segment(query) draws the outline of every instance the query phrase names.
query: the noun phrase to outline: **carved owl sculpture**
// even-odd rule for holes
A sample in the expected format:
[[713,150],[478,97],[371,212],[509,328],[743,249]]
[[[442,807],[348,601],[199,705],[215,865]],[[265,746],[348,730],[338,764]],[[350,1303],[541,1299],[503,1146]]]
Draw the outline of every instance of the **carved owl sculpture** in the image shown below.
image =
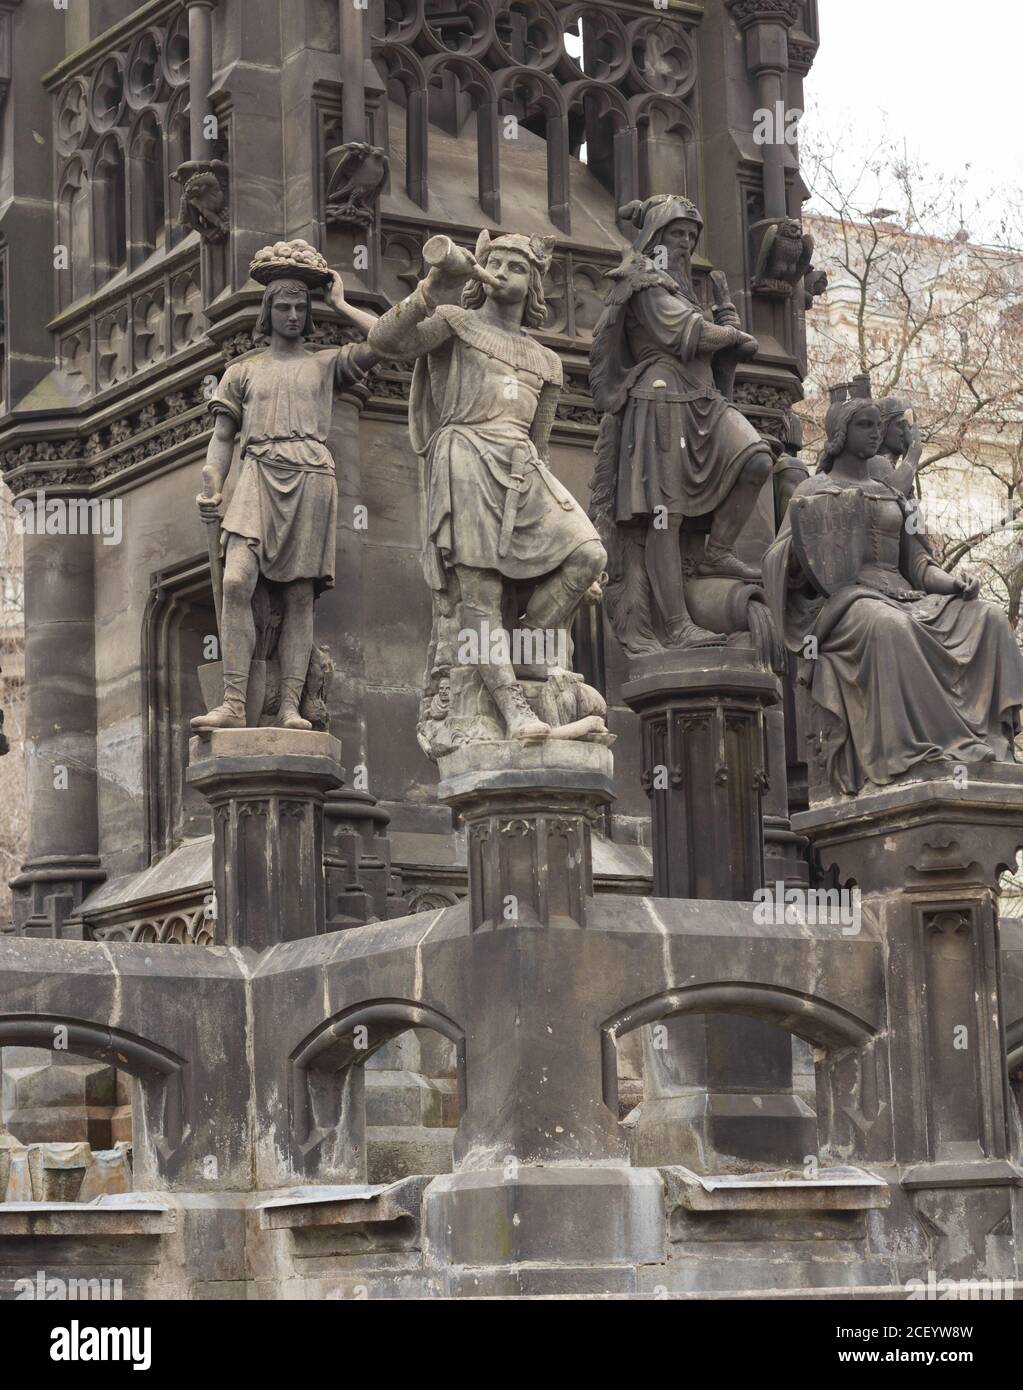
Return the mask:
[[767,275],[771,278],[781,280],[793,285],[804,276],[811,265],[815,243],[812,235],[804,231],[800,222],[794,219],[786,219],[778,225],[769,250]]

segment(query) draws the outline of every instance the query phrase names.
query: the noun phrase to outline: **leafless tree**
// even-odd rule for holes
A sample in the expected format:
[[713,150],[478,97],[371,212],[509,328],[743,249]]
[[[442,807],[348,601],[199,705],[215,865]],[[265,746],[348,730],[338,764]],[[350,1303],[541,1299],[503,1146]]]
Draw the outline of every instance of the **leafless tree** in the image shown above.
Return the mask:
[[808,316],[808,396],[801,409],[815,437],[822,435],[829,386],[867,372],[875,397],[896,396],[909,400],[918,419],[924,449],[915,487],[926,503],[932,543],[941,562],[950,570],[967,563],[982,579],[986,596],[1002,604],[1019,633],[1023,595],[1023,257],[1023,215],[1007,203],[997,245],[979,245],[970,240],[961,179],[936,179],[924,165],[910,161],[891,144],[880,145],[851,167],[846,146],[841,154],[818,135],[803,148],[803,169],[819,219],[809,219],[817,240],[815,264],[829,273],[829,291]]

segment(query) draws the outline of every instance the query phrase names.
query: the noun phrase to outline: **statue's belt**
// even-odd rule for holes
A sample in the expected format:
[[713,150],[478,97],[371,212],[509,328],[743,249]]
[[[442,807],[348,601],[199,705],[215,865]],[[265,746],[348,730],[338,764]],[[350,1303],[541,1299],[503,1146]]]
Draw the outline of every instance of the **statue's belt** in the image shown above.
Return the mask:
[[332,476],[336,475],[334,461],[317,464],[311,464],[280,457],[270,454],[255,453],[250,448],[243,451],[243,458],[249,458],[258,464],[268,464],[278,469],[299,472],[307,472]]
[[709,385],[684,392],[670,391],[664,387],[634,387],[630,389],[629,394],[632,399],[648,400],[657,403],[672,403],[683,404],[690,403],[703,399],[712,399],[720,393],[715,388]]

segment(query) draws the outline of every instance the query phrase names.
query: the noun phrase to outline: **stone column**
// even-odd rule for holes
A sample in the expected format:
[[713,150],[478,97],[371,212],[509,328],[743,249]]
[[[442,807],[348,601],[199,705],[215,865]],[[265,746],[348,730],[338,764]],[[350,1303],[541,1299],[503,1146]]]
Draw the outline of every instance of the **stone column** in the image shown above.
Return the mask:
[[191,739],[187,780],[207,797],[213,809],[213,875],[218,907],[218,938],[223,944],[263,950],[277,943],[316,935],[324,931],[323,805],[327,793],[343,784],[340,742],[326,734],[270,728],[213,731],[209,737]]
[[212,15],[216,0],[188,0],[190,147],[190,156],[193,161],[203,161],[213,156],[213,151],[206,133],[206,121],[211,112],[210,96],[213,80],[213,50]]
[[360,415],[370,392],[363,385],[336,395],[328,446],[338,462],[339,507],[335,586],[320,597],[317,606],[318,631],[331,636],[336,667],[330,689],[331,723],[346,750],[352,786],[328,795],[325,806],[325,840],[328,929],[340,929],[371,920],[403,915],[406,909],[400,898],[400,881],[390,868],[390,844],[385,832],[390,818],[367,786],[356,781],[360,769],[369,774],[366,725],[364,568],[366,525],[355,520],[369,510],[362,482]]
[[[641,773],[651,804],[655,896],[750,902],[765,882],[763,819],[765,798],[770,794],[766,721],[778,704],[778,679],[739,647],[664,652],[634,660],[622,699],[641,716]],[[680,1164],[705,1172],[801,1163],[816,1152],[816,1122],[812,1111],[792,1091],[792,1035],[773,1025],[738,1016],[711,1015],[668,1020],[644,1032],[645,1090],[639,1121],[631,1133],[634,1162],[650,1166]]]
[[641,717],[641,773],[651,804],[655,896],[750,901],[765,881],[761,806],[768,783],[765,711],[779,699],[776,676],[754,662],[750,651],[727,647],[665,652],[633,660],[622,694],[623,701]]
[[[730,9],[745,34],[747,70],[755,78],[757,105],[775,115],[780,106],[784,110],[786,95],[786,78],[788,70],[788,31],[798,16],[800,6],[797,0],[727,0]],[[761,146],[763,159],[764,214],[767,219],[783,218],[787,211],[783,130],[774,132],[780,137]]]
[[19,873],[11,882],[16,930],[30,936],[64,936],[66,922],[90,890],[105,878],[98,855],[96,740],[95,643],[93,604],[93,538],[89,535],[48,536],[27,532],[24,537],[25,601],[25,715],[29,826],[26,858]]
[[1010,1111],[997,901],[999,873],[1014,863],[1023,834],[1023,767],[996,763],[957,769],[935,764],[921,780],[865,790],[856,798],[819,804],[795,818],[795,827],[810,836],[823,868],[837,870],[838,881],[861,892],[861,930],[879,935],[887,1001],[887,1037],[857,1058],[830,1058],[823,1071],[821,1113],[829,1116],[828,1146],[847,1161],[867,1163],[900,1187],[929,1245],[929,1267],[941,1278],[1010,1278],[1014,1272],[1013,1210],[1023,1173],[1011,1160]]
[[[106,877],[98,856],[95,658],[93,600],[93,538],[89,535],[39,535],[29,526],[24,537],[25,589],[25,717],[29,823],[26,860],[11,883],[16,930],[26,936],[82,937],[81,925],[66,925],[86,895]],[[4,1050],[3,1118],[22,1143],[88,1140],[98,1147],[110,1147],[116,1073],[112,1067],[38,1049],[8,1048]]]
[[342,126],[345,143],[364,141],[367,137],[365,102],[365,8],[353,4],[351,0],[338,0],[342,83]]
[[[663,1257],[663,1190],[656,1174],[630,1169],[616,1117],[603,1102],[599,1045],[582,1007],[572,1003],[587,986],[578,953],[587,954],[587,901],[592,893],[591,823],[611,798],[611,752],[601,745],[548,739],[529,743],[501,742],[468,746],[440,760],[440,797],[464,818],[467,834],[471,947],[466,965],[472,1062],[467,1103],[455,1140],[453,1173],[436,1178],[424,1197],[427,1238],[440,1263],[483,1267],[473,1276],[480,1291],[502,1292],[500,1268],[537,1262],[595,1266],[577,1277],[601,1284],[607,1265]],[[563,1288],[573,1287],[571,1270],[562,1273]],[[507,1276],[520,1289],[521,1270]]]
[[792,831],[789,810],[785,718],[785,707],[780,703],[765,710],[765,733],[767,744],[767,770],[768,778],[763,800],[763,823],[765,882],[768,886],[782,883],[786,887],[808,888],[809,882],[809,866],[806,858],[807,838]]

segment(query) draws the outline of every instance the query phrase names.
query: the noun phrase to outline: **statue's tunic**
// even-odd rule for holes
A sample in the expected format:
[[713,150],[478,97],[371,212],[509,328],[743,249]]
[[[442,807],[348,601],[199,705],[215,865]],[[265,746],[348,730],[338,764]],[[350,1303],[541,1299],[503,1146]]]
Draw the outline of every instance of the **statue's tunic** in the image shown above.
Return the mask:
[[268,350],[250,355],[228,366],[211,401],[211,410],[229,414],[240,430],[240,464],[235,488],[223,518],[222,538],[235,534],[245,539],[257,556],[261,575],[271,581],[285,583],[300,579],[314,579],[317,592],[333,586],[336,548],[337,488],[334,462],[326,443],[331,423],[334,392],[365,375],[350,358],[351,347],[318,351],[304,350],[291,356],[273,356]]
[[[715,380],[714,359],[700,352],[703,325],[711,320],[701,305],[646,257],[635,257],[611,276],[616,281],[595,336],[593,384],[597,408],[620,418],[615,518],[620,524],[651,517],[661,507],[671,514],[693,517],[713,513],[730,494],[750,457],[765,447],[757,429],[724,397]],[[716,315],[721,326],[739,327],[738,317],[731,308]]]
[[513,580],[536,579],[557,569],[577,547],[599,537],[584,511],[548,467],[545,455],[563,374],[559,357],[525,333],[511,334],[481,322],[475,312],[443,304],[432,313],[419,290],[382,317],[370,332],[369,345],[386,357],[416,358],[409,412],[411,442],[424,461],[424,571],[432,588],[445,589],[450,567],[465,566],[495,571]]
[[[1023,698],[1023,659],[1004,613],[989,603],[920,591],[928,569],[937,568],[919,535],[905,525],[910,506],[872,467],[874,482],[862,485],[868,500],[868,528],[863,543],[858,581],[826,599],[809,586],[794,562],[790,511],[764,561],[764,580],[775,619],[790,650],[800,655],[799,678],[822,713],[827,771],[831,784],[852,795],[868,781],[882,786],[921,763],[941,760],[965,763],[1012,760],[1012,743]],[[797,488],[793,498],[842,489],[826,475],[817,474]],[[806,638],[817,638],[817,659],[807,659]]]

